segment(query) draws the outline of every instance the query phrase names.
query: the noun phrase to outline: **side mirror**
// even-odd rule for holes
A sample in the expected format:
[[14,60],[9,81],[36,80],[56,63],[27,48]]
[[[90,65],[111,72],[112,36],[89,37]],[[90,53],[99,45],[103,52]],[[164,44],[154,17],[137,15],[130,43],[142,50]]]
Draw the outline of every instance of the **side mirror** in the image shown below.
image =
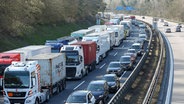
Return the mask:
[[32,86],[30,87],[34,87],[36,84],[36,79],[35,78],[31,78],[32,80],[32,84],[31,82]]
[[79,57],[79,61],[82,62],[83,60],[81,54]]

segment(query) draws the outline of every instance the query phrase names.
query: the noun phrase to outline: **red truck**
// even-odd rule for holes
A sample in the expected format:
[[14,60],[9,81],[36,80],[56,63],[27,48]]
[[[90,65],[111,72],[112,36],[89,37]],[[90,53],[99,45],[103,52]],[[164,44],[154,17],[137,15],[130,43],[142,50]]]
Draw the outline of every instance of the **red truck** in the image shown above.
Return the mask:
[[73,44],[74,45],[81,45],[83,47],[84,59],[84,63],[85,67],[88,67],[89,71],[93,71],[91,70],[95,69],[96,65],[96,50],[97,46],[95,42],[91,41],[80,41]]
[[87,75],[89,71],[91,71],[96,68],[96,52],[97,46],[95,42],[91,41],[78,41],[80,42],[76,42],[70,45],[64,45],[61,49],[61,53],[65,53],[66,57],[66,75],[67,79],[80,79],[85,75]]
[[2,84],[3,76],[5,68],[9,66],[10,64],[11,66],[12,61],[21,61],[21,54],[19,53],[0,53],[0,90],[2,90]]

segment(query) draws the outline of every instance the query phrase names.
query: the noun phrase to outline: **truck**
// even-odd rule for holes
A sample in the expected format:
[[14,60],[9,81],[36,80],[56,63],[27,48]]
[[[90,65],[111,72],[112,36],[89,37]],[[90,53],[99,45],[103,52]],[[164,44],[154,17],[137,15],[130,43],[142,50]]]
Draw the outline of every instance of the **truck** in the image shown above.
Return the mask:
[[27,60],[29,61],[19,62],[13,62],[10,66],[5,69],[4,76],[4,87],[3,85],[4,91],[4,104],[37,104],[42,103],[49,100],[50,96],[51,96],[55,93],[60,93],[61,90],[65,89],[66,85],[65,79],[66,75],[65,62],[65,55],[60,53],[47,53],[45,54],[40,54],[32,57]]
[[51,53],[51,48],[50,46],[38,45],[32,45],[28,46],[12,50],[1,53],[0,54],[0,88],[1,92],[3,88],[2,86],[3,76],[5,68],[9,66],[12,62],[13,61],[26,61],[26,59],[35,55],[43,53]]
[[71,37],[73,37],[80,41],[81,39],[82,41],[82,37],[88,34],[95,32],[95,29],[82,29],[75,31],[71,33]]
[[115,33],[115,46],[119,46],[121,43],[122,41],[123,43],[123,39],[126,39],[126,37],[124,33],[124,26],[122,25],[109,25],[107,29],[107,31],[114,31]]
[[85,36],[84,36],[82,41],[92,41],[96,42],[97,46],[96,53],[96,64],[100,64],[98,63],[103,60],[107,55],[107,54],[110,49],[110,43],[109,39],[110,39],[109,35],[101,35],[105,32],[101,31],[103,32],[98,32],[89,34]]
[[51,46],[51,52],[54,53],[59,53],[62,46],[64,45],[68,45],[71,41],[75,40],[75,38],[70,36],[64,36],[66,37],[62,37],[55,39],[57,40],[46,40],[45,45],[47,46]]
[[63,43],[56,40],[46,40],[45,45],[47,46],[51,46],[51,52],[54,53],[59,53],[60,51],[60,49],[63,45]]
[[130,36],[130,32],[132,31],[132,25],[131,20],[124,20],[120,22],[121,23],[119,24],[124,26],[124,32],[125,36]]
[[116,43],[115,32],[110,30],[106,31],[108,30],[104,31],[105,32],[109,32],[107,34],[109,35],[110,39],[110,48],[113,49],[113,47],[114,47]]
[[106,30],[107,28],[107,26],[105,25],[94,25],[87,28],[91,30],[92,29],[93,30],[94,28],[95,32],[101,32]]
[[68,45],[64,45],[61,49],[61,53],[65,53],[66,57],[66,78],[69,79],[82,79],[83,76],[88,74],[88,72],[94,70],[96,66],[96,47],[97,47],[95,42],[92,42],[88,41],[86,42],[81,41]]
[[26,59],[35,55],[37,55],[43,53],[51,53],[51,47],[50,46],[40,45],[31,45],[27,46],[15,49],[4,52],[5,53],[18,53],[22,54],[22,58],[21,56],[22,59],[21,60],[25,61]]

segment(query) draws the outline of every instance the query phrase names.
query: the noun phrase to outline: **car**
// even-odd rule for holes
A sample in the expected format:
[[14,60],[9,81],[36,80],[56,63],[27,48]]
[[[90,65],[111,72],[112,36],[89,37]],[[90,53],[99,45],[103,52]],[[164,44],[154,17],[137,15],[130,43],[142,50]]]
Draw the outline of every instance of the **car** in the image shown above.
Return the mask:
[[181,32],[181,27],[179,26],[176,27],[176,32]]
[[114,93],[118,91],[120,87],[120,81],[116,74],[106,74],[103,76],[103,80],[106,80],[109,86],[109,92],[113,92]]
[[143,17],[142,15],[142,19],[145,19],[144,15]]
[[141,49],[143,49],[145,42],[143,39],[139,38],[135,40],[135,43],[139,43],[141,47]]
[[164,22],[164,19],[160,19],[161,22]]
[[106,80],[94,80],[96,81],[91,81],[88,85],[87,90],[91,91],[94,96],[95,96],[96,102],[98,104],[103,104],[101,103],[106,104],[109,97],[109,86]]
[[144,29],[139,29],[139,34],[146,34],[146,30]]
[[132,43],[131,49],[135,49],[137,53],[137,56],[141,56],[143,53],[143,49],[141,48],[143,48],[141,44],[139,43],[134,43],[133,45]]
[[170,28],[166,28],[165,33],[171,33],[171,29]]
[[117,75],[117,76],[121,76],[124,71],[124,70],[121,65],[119,61],[118,62],[114,61],[115,62],[110,62],[107,68],[106,73],[108,74],[112,74],[113,73]]
[[182,27],[182,23],[178,23],[178,25],[181,29]]
[[121,64],[124,70],[131,70],[133,67],[133,62],[131,60],[131,56],[121,56],[119,61],[120,61]]
[[129,49],[128,49],[126,54],[125,52],[125,55],[129,55],[131,58],[131,60],[134,64],[136,62],[137,54],[135,49]]
[[169,26],[168,22],[164,22],[164,25],[162,26]]
[[145,41],[147,40],[147,35],[144,33],[139,33],[139,39]]
[[63,102],[66,104],[75,104],[73,103],[78,104],[95,104],[96,103],[96,99],[95,98],[91,92],[92,91],[84,90],[79,90],[72,92],[68,97],[66,101]]

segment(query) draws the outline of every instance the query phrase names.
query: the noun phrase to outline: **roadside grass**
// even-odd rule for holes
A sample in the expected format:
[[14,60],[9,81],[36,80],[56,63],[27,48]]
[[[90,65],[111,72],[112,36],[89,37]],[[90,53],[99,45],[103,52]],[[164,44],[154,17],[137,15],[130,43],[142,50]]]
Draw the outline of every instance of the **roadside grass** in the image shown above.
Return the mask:
[[48,40],[56,39],[60,37],[67,36],[69,36],[71,32],[75,31],[80,29],[89,27],[91,24],[87,23],[69,23],[71,24],[66,23],[50,25],[38,25],[34,26],[34,31],[26,34],[22,37],[13,37],[5,35],[2,36],[1,34],[0,39],[0,50],[1,52],[9,50],[16,48],[25,46],[30,45],[44,45],[45,41]]

